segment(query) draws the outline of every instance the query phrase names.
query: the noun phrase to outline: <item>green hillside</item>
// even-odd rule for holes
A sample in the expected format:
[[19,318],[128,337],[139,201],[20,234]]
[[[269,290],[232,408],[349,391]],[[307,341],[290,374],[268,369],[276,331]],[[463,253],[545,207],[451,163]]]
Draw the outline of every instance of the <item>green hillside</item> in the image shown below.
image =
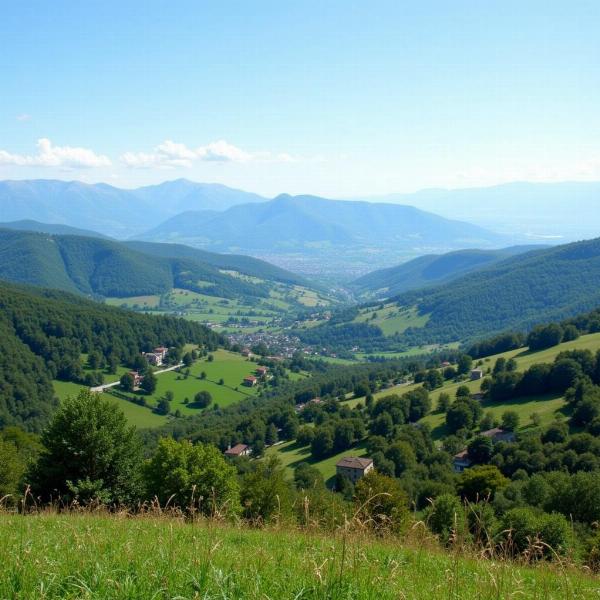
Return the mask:
[[160,316],[155,317],[142,315],[93,302],[67,293],[36,288],[23,288],[0,282],[0,428],[10,425],[20,425],[30,430],[41,430],[58,404],[51,381],[71,382],[89,386],[88,375],[82,364],[82,355],[96,354],[95,377],[105,377],[103,370],[110,370],[110,364],[114,365],[114,372],[118,374],[122,364],[132,366],[142,351],[147,351],[156,346],[181,347],[188,342],[216,347],[222,338],[200,325],[186,320]]
[[[547,426],[557,418],[564,419],[566,415],[567,404],[562,394],[549,394],[530,397],[516,398],[501,402],[497,402],[487,399],[481,402],[482,409],[498,419],[508,410],[516,411],[520,419],[520,431],[527,432]],[[562,343],[553,347],[535,352],[522,348],[490,356],[482,360],[482,368],[486,371],[492,368],[498,358],[515,359],[517,372],[524,372],[533,365],[541,363],[551,364],[560,353],[575,350],[596,352],[600,350],[600,332],[581,336],[576,340]],[[310,446],[301,446],[292,441],[268,449],[268,454],[277,455],[290,472],[302,462],[307,462],[318,469],[326,480],[331,483],[335,474],[335,463],[345,455],[362,456],[366,454],[364,442],[349,450],[344,451],[322,460],[315,460],[311,455]],[[466,386],[473,393],[480,392],[481,382],[465,380],[456,382],[451,380],[430,392],[432,411],[419,421],[431,429],[432,438],[437,441],[442,441],[448,434],[444,425],[445,414],[435,410],[440,395],[445,393],[454,398],[459,387]],[[373,393],[375,402],[391,394],[406,394],[422,387],[422,383],[402,384]],[[353,408],[365,404],[366,398],[361,396],[341,402],[344,407]],[[531,420],[532,414],[537,414],[540,418],[539,424],[534,426]]]
[[427,255],[419,257],[397,266],[371,272],[351,282],[350,286],[360,296],[366,296],[391,297],[410,290],[447,282],[466,274],[486,267],[510,257],[536,249],[540,250],[541,246],[516,246],[497,250],[461,250],[439,255]]
[[340,351],[358,347],[361,353],[376,353],[406,350],[423,345],[473,341],[507,330],[527,331],[537,324],[565,319],[600,306],[600,238],[523,253],[506,259],[443,284],[410,291],[383,301],[371,302],[357,308],[340,310],[330,319],[308,329],[299,329],[298,334],[304,341]]
[[430,315],[427,323],[422,329],[413,331],[412,340],[433,341],[452,341],[484,336],[509,329],[524,330],[538,323],[560,320],[594,308],[600,304],[600,238],[523,254],[503,261],[485,269],[462,277],[450,283],[423,292],[417,291],[406,293],[394,299],[399,306],[417,306],[419,313]]
[[37,516],[0,515],[0,559],[8,576],[0,577],[0,596],[4,598],[31,598],[43,596],[46,600],[72,598],[135,599],[160,597],[235,600],[254,598],[286,600],[378,600],[451,598],[465,600],[496,600],[500,598],[535,598],[539,600],[581,600],[597,597],[598,583],[596,579],[578,570],[548,566],[529,567],[501,560],[492,562],[471,556],[443,552],[430,543],[401,543],[392,539],[379,540],[357,535],[322,535],[279,528],[254,530],[216,524],[187,524],[180,520],[156,517],[129,519],[107,516],[45,514]]
[[0,229],[0,278],[13,282],[37,285],[93,296],[126,298],[134,296],[163,294],[176,287],[192,290],[208,295],[225,297],[268,298],[270,288],[275,284],[292,286],[307,283],[302,279],[262,261],[241,256],[226,257],[173,245],[163,247],[158,244],[129,244],[83,236],[60,235]]

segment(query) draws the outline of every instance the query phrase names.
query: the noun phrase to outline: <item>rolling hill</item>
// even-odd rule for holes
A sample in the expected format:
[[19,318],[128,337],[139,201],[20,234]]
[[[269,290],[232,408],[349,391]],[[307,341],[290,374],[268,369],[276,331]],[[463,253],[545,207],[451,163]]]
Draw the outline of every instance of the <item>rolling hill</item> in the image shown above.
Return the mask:
[[197,323],[165,316],[154,317],[112,307],[61,291],[13,285],[0,281],[0,429],[9,425],[20,425],[32,431],[41,431],[57,404],[51,380],[84,384],[81,363],[81,355],[93,351],[102,354],[104,360],[113,359],[119,364],[130,364],[138,354],[157,345],[180,346],[187,342],[204,343],[215,346],[223,340],[220,336]]
[[183,179],[135,189],[121,189],[104,183],[88,184],[76,181],[40,180],[0,181],[0,221],[34,220],[99,231],[112,237],[126,237],[146,230],[157,225],[169,217],[188,210],[224,210],[236,204],[259,202],[267,199],[257,195],[217,184],[196,183]]
[[515,255],[542,248],[542,246],[515,246],[497,250],[461,250],[441,255],[425,255],[394,267],[371,272],[350,283],[350,287],[356,291],[360,296],[375,295],[381,298],[393,296],[410,290],[447,282],[468,273],[485,267]]
[[600,238],[525,253],[504,260],[446,283],[406,292],[382,302],[368,304],[352,310],[340,311],[329,320],[315,327],[298,331],[298,335],[307,343],[346,349],[357,346],[367,352],[404,349],[421,345],[469,341],[510,329],[527,330],[539,323],[561,320],[600,306]]
[[111,237],[91,230],[83,229],[61,224],[52,224],[44,223],[34,220],[21,220],[3,223],[0,223],[0,229],[11,229],[21,231],[28,231],[41,233],[45,233],[53,235],[73,235],[89,237],[95,237],[103,239],[112,239]]
[[231,298],[240,296],[260,298],[268,296],[269,285],[276,281],[291,285],[307,283],[299,277],[256,259],[233,256],[224,257],[179,246],[163,247],[156,244],[128,245],[115,241],[79,236],[64,236],[4,229],[0,231],[0,278],[11,282],[38,285],[91,296],[112,297],[124,297],[164,293],[175,287],[199,292],[203,294]]
[[[506,242],[506,238],[476,226],[443,218],[408,206],[332,200],[311,196],[296,196],[282,195],[269,202],[235,206],[223,212],[207,211],[190,211],[176,216],[138,237],[144,240],[166,242],[178,242],[218,251],[248,253],[301,272],[318,272],[329,266],[329,271],[339,275],[341,270],[351,274],[356,267],[362,272],[376,265],[387,264],[391,261],[397,262],[404,256],[411,256],[434,250],[470,247],[494,247]],[[307,268],[306,260],[315,263]]]

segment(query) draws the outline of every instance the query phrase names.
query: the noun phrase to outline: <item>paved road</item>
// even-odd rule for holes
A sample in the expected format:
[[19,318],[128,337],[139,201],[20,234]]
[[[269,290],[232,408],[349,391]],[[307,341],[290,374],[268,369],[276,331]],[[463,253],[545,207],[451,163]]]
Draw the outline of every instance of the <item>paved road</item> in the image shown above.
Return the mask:
[[[102,392],[109,388],[114,387],[120,385],[120,380],[99,386],[89,388],[91,392]],[[154,374],[157,375],[167,372],[175,370],[180,367],[184,366],[183,363],[179,363],[179,364],[159,370],[155,371]]]

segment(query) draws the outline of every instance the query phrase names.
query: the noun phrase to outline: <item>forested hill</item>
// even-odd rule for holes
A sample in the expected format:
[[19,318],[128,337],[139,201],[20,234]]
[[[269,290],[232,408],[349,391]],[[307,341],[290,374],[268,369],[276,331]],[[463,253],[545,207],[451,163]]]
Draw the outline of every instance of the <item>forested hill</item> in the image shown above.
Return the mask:
[[440,255],[436,254],[422,256],[397,266],[371,272],[355,280],[349,285],[360,295],[375,295],[380,298],[391,297],[410,290],[447,282],[466,274],[483,268],[510,257],[533,250],[543,248],[543,246],[513,246],[507,248],[495,250],[470,249],[456,251]]
[[95,237],[105,239],[113,239],[108,236],[91,230],[74,227],[68,225],[45,223],[34,220],[27,219],[23,220],[9,222],[0,223],[0,229],[11,229],[23,231],[29,231],[41,233],[45,233],[55,235],[74,235],[90,237]]
[[[145,253],[119,242],[88,237],[52,235],[41,233],[0,229],[0,278],[12,282],[29,284],[100,297],[122,297],[163,293],[177,287],[225,297],[265,297],[268,293],[268,278],[289,283],[300,283],[304,280],[260,260],[234,256],[226,257],[197,251],[180,246],[161,248],[155,244],[142,245]],[[250,281],[237,273],[260,279],[260,281]],[[227,273],[226,268],[236,273]]]
[[15,423],[31,430],[40,430],[56,406],[51,380],[56,378],[68,381],[83,381],[81,354],[93,351],[100,354],[107,363],[131,364],[141,351],[147,351],[158,345],[179,347],[188,342],[214,347],[223,341],[220,336],[203,326],[186,320],[169,317],[143,315],[93,302],[80,297],[57,291],[15,286],[0,281],[0,428]]
[[538,323],[563,319],[600,306],[600,238],[520,255],[500,262],[483,270],[469,274],[447,284],[427,289],[426,293],[419,291],[408,292],[393,299],[400,306],[417,306],[420,314],[429,316],[424,328],[408,330],[405,335],[417,340],[450,341],[470,339],[513,328],[525,331]]
[[307,280],[303,277],[259,259],[243,255],[215,253],[180,244],[157,243],[138,241],[123,242],[127,247],[149,255],[170,258],[191,259],[209,264],[220,269],[236,271],[249,276],[288,284],[307,285]]

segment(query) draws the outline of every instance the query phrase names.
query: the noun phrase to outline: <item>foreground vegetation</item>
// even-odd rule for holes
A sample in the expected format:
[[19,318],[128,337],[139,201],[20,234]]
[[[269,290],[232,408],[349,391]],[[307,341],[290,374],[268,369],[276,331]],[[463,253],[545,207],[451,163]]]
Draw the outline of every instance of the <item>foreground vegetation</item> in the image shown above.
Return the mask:
[[503,561],[482,561],[473,556],[440,552],[430,541],[422,540],[403,545],[393,540],[377,540],[356,534],[324,536],[277,527],[265,530],[254,530],[205,522],[190,524],[167,517],[130,518],[88,514],[22,516],[0,515],[0,563],[4,566],[0,581],[0,598],[43,598],[47,600],[85,598],[119,599],[166,598],[219,600],[259,598],[275,600],[412,599],[489,599],[522,597],[549,600],[597,598],[600,588],[600,583],[595,579],[561,565],[531,567]]

